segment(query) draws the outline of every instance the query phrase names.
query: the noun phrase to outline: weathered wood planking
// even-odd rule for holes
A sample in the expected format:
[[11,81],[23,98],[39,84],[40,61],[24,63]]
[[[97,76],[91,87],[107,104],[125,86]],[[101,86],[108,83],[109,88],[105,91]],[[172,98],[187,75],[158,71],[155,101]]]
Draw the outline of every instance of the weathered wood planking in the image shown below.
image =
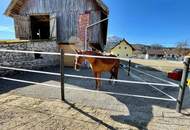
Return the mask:
[[[101,20],[101,11],[100,9],[94,1],[95,0],[28,0],[20,11],[21,16],[22,15],[41,14],[46,14],[46,13],[50,14],[55,13],[57,14],[57,30],[58,40],[61,41],[68,42],[71,37],[76,36],[77,36],[78,22],[78,18],[80,14],[85,13],[85,11],[89,11],[90,13],[90,24],[91,24],[100,20]],[[89,42],[99,43],[103,44],[103,38],[101,35],[101,27],[100,25],[96,25],[96,26],[91,28],[88,32]]]
[[[108,13],[109,12],[105,12],[105,10],[101,8],[99,4],[104,4],[99,0],[14,0],[11,2],[17,1],[15,7],[10,10],[7,11],[7,14],[11,16],[13,14],[15,14],[27,17],[31,15],[48,14],[50,15],[50,17],[55,15],[56,16],[56,22],[57,40],[60,41],[67,43],[70,39],[72,37],[76,37],[80,35],[78,35],[79,23],[79,18],[80,14],[83,14],[87,12],[90,14],[90,23],[88,24],[92,24],[102,19],[107,17]],[[107,22],[100,24],[93,27],[88,30],[88,42],[91,43],[99,43],[103,47],[106,41],[107,33]],[[25,27],[19,27],[20,24],[24,23],[18,19],[15,19],[15,25],[17,33],[18,38],[19,34],[24,37],[30,37],[25,35],[30,35],[30,30]],[[25,19],[24,26],[25,24],[28,28],[27,22]],[[22,32],[24,28],[24,32],[28,32],[24,35]],[[52,32],[53,37],[55,37],[55,32]],[[104,14],[104,17],[102,17],[102,14]],[[50,24],[54,23],[50,21]]]
[[27,38],[28,40],[30,37],[30,31],[31,33],[30,26],[30,18],[29,17],[19,16],[21,15],[16,15],[14,16],[14,20],[15,28],[16,38],[25,39]]

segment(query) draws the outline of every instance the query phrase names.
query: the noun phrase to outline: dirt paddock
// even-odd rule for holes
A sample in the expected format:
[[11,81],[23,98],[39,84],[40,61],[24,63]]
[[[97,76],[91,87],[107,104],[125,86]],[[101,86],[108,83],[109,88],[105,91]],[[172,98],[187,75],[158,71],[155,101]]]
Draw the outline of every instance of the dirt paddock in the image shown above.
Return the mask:
[[[93,80],[72,78],[65,78],[66,93],[66,100],[71,103],[79,105],[82,110],[90,107],[91,112],[87,112],[91,114],[100,120],[112,127],[104,127],[104,129],[135,129],[166,130],[188,130],[190,122],[190,117],[188,116],[190,113],[190,103],[189,99],[190,93],[188,88],[186,92],[184,104],[183,109],[183,114],[179,114],[175,112],[176,103],[175,101],[159,100],[155,99],[151,99],[136,97],[117,95],[111,93],[117,93],[133,95],[138,95],[148,97],[153,97],[157,98],[170,99],[168,96],[155,89],[156,88],[169,95],[177,99],[179,89],[174,87],[166,86],[159,86],[143,85],[124,83],[117,83],[113,88],[108,82],[104,81],[102,83],[101,91],[112,92],[108,94],[97,92],[92,92],[88,91],[89,90],[95,90],[95,81]],[[14,82],[12,81],[0,80],[1,85],[0,90],[1,93],[7,93],[33,98],[39,98],[42,100],[55,100],[60,99],[60,87],[59,77],[46,75],[26,73],[22,73],[9,77],[11,78],[20,79],[50,84],[57,85],[57,87],[50,87],[38,85],[34,85],[23,83]],[[169,84],[169,82],[175,82],[168,79],[164,73],[158,71],[154,71],[144,70],[142,71],[157,77],[164,80],[160,80],[141,73],[132,69],[131,76],[127,76],[127,72],[121,68],[119,74],[119,79],[126,80],[144,82],[162,83]],[[74,71],[73,68],[65,68],[65,73],[67,74],[88,76],[92,76],[91,70],[83,69],[79,72]],[[46,71],[55,72],[59,72],[59,68],[54,67],[43,70]],[[110,74],[103,74],[103,78],[108,78]],[[97,113],[98,109],[104,111],[104,114]],[[80,91],[81,88],[87,90],[87,91]],[[67,89],[69,88],[75,88],[73,89]]]

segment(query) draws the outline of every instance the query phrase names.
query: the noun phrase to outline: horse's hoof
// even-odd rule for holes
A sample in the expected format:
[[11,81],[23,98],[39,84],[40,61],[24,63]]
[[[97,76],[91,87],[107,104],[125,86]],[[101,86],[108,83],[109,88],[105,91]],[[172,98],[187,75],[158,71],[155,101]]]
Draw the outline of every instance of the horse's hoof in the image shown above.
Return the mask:
[[116,83],[116,81],[112,81],[112,84],[111,82],[112,87],[114,87]]
[[96,90],[99,91],[101,91],[99,90],[101,89],[96,87]]

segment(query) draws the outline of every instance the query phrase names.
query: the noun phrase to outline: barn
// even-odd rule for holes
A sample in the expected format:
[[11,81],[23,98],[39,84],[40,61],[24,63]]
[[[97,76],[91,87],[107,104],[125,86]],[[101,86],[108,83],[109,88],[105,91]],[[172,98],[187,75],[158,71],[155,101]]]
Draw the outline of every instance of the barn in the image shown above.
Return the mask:
[[50,40],[55,39],[58,43],[67,44],[74,43],[82,49],[86,46],[84,44],[86,39],[87,43],[100,50],[103,50],[104,46],[106,43],[107,35],[108,21],[102,22],[93,26],[86,31],[87,26],[91,25],[108,17],[109,13],[108,7],[100,0],[12,0],[5,12],[5,15],[14,18],[16,38],[24,40],[29,40],[48,39]]

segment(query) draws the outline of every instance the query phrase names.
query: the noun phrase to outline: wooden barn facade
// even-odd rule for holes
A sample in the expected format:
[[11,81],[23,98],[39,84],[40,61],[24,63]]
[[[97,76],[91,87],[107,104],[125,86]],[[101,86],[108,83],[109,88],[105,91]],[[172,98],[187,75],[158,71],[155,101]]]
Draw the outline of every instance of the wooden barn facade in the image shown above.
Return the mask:
[[[16,38],[21,39],[27,40],[40,39],[56,39],[58,42],[67,43],[79,42],[82,49],[85,39],[85,30],[87,26],[97,22],[108,17],[109,13],[108,7],[100,0],[12,0],[9,6],[5,12],[5,16],[6,15],[14,18],[15,26]],[[94,44],[103,48],[106,43],[107,35],[108,21],[105,21],[92,27],[88,29],[87,34],[87,43],[94,45]]]

